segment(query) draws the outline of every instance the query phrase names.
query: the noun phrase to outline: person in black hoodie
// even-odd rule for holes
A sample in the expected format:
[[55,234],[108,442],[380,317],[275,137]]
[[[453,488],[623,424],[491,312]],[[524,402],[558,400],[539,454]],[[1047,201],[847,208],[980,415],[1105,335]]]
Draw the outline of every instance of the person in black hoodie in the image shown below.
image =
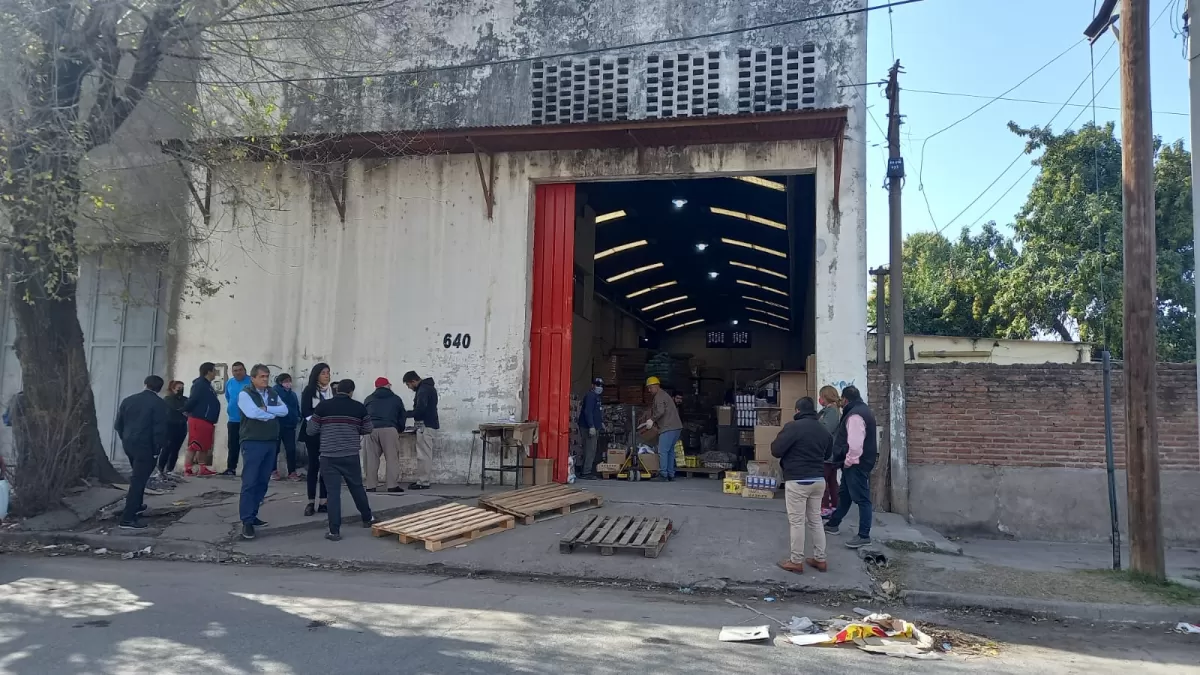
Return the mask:
[[375,391],[365,399],[364,404],[372,419],[373,429],[371,433],[363,438],[363,448],[366,459],[365,465],[365,484],[367,492],[376,492],[378,483],[378,474],[380,457],[384,457],[386,470],[386,488],[389,493],[403,493],[403,488],[399,487],[400,473],[400,433],[404,428],[406,416],[405,406],[402,399],[392,391],[390,381],[385,377],[378,377],[375,381]]
[[[795,573],[803,573],[805,563],[822,573],[827,570],[825,550],[826,540],[821,517],[821,502],[825,491],[824,462],[833,445],[833,437],[818,418],[813,400],[807,396],[796,401],[794,420],[783,427],[771,446],[772,455],[779,459],[785,483],[786,506],[790,525],[790,558],[777,564],[783,569]],[[811,541],[813,553],[811,557],[804,558],[806,537]]]
[[187,451],[185,455],[185,475],[209,476],[216,474],[206,466],[211,464],[211,455],[214,443],[215,425],[219,420],[221,405],[211,385],[217,374],[215,363],[205,361],[199,368],[199,376],[193,382],[183,410],[188,417],[187,423],[188,441]]
[[184,412],[188,398],[183,395],[184,382],[172,380],[168,384],[168,393],[163,399],[168,405],[171,410],[168,423],[169,427],[169,437],[167,445],[160,454],[158,462],[158,473],[161,480],[168,481],[168,474],[174,472],[180,450],[187,438],[187,417]]
[[[331,371],[328,364],[321,362],[313,366],[300,398],[300,425],[299,438],[305,444],[308,468],[306,477],[308,502],[304,511],[305,517],[327,512],[327,487],[320,479],[320,451],[321,439],[320,435],[309,430],[308,425],[315,409],[320,403],[334,398],[334,390],[331,383]],[[316,504],[319,490],[320,504]]]
[[410,490],[428,489],[431,485],[433,449],[437,431],[440,427],[437,407],[438,397],[433,378],[422,379],[415,371],[408,371],[403,378],[404,382],[414,393],[413,410],[406,416],[414,418],[416,440],[417,462],[417,473],[414,481],[409,486]]

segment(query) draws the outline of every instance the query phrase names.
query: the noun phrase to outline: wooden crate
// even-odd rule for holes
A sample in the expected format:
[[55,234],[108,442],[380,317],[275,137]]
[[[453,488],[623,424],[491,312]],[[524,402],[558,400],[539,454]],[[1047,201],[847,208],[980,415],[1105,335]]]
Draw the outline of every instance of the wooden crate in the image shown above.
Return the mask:
[[512,516],[460,504],[450,504],[381,522],[372,525],[372,534],[377,537],[397,535],[401,544],[417,541],[423,541],[427,550],[438,551],[486,536],[514,528],[516,523]]
[[552,519],[578,511],[601,507],[604,499],[599,495],[582,489],[560,484],[547,484],[481,497],[478,503],[481,507],[514,516],[526,525],[531,525],[536,521]]
[[657,558],[673,531],[673,523],[666,518],[635,516],[594,516],[572,530],[560,540],[560,553],[571,553],[577,548],[597,547],[602,555],[612,555],[619,550],[641,551],[647,558]]
[[682,476],[692,478],[699,477],[703,477],[711,479],[718,479],[726,469],[720,468],[696,467],[688,467],[686,468],[676,468],[675,472],[677,476]]

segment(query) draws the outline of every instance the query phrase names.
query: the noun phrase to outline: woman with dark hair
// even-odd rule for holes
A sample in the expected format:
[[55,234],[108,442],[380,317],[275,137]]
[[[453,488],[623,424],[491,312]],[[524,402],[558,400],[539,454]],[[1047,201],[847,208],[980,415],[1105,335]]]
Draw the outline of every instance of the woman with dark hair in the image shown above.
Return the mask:
[[[308,435],[307,425],[317,405],[326,400],[333,398],[334,394],[331,384],[331,373],[328,364],[321,362],[313,367],[301,395],[300,406],[301,425],[299,437],[305,444],[308,461],[307,484],[308,503],[305,508],[304,516],[327,512],[327,490],[324,482],[319,479],[320,463],[320,434]],[[319,507],[317,504],[318,486],[320,499]]]
[[168,474],[174,474],[180,450],[187,438],[188,432],[188,419],[184,412],[188,397],[184,395],[184,382],[173,380],[168,385],[168,394],[163,398],[171,409],[168,419],[168,444],[160,453],[157,466],[159,478],[165,481],[169,479]]

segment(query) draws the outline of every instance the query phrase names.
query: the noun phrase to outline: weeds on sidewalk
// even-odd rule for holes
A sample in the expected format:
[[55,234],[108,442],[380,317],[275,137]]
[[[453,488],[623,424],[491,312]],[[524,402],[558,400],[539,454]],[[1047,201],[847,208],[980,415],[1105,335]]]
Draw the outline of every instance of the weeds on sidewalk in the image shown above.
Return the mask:
[[1125,583],[1159,599],[1166,604],[1179,605],[1200,605],[1200,590],[1171,581],[1162,582],[1147,576],[1128,570],[1088,570],[1085,574],[1103,577]]

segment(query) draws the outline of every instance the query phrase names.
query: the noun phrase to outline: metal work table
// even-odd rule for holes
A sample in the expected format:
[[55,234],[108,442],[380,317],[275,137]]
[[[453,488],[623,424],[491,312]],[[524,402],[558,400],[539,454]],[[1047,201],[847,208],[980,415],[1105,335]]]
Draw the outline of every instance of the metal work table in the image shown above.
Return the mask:
[[[514,485],[519,489],[522,470],[528,467],[522,466],[522,459],[531,456],[528,449],[538,441],[538,422],[497,422],[480,424],[477,432],[482,444],[481,469],[481,492],[485,489],[487,472],[500,473],[500,485],[504,485],[504,473],[514,473]],[[496,448],[499,453],[497,467],[487,467],[487,459],[489,446]],[[511,449],[516,453],[515,464],[505,464],[505,449]],[[536,467],[531,469],[536,484]]]

